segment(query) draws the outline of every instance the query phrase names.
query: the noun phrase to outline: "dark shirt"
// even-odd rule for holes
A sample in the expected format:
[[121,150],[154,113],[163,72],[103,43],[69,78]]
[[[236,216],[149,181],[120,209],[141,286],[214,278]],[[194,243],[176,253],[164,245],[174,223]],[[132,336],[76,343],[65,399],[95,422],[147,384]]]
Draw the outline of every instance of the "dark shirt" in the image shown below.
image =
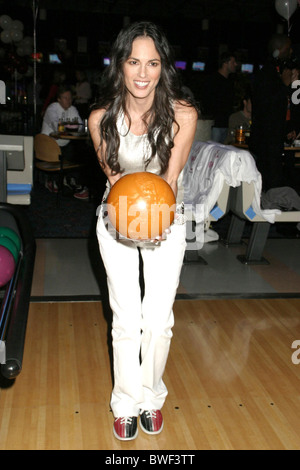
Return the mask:
[[[292,96],[296,89],[292,89],[291,92],[291,100],[290,104],[291,108],[291,120],[288,127],[287,131],[289,132],[291,131],[295,131],[297,135],[299,134],[300,130],[300,103],[294,102]],[[297,97],[298,100],[300,96],[298,93]]]
[[234,94],[234,84],[231,78],[226,78],[218,72],[208,77],[204,85],[202,95],[202,103],[204,114],[215,120],[215,127],[226,128],[228,127],[229,117],[233,112]]
[[258,73],[255,78],[253,86],[252,103],[252,124],[251,135],[249,145],[250,150],[255,156],[258,169],[262,175],[263,187],[265,190],[283,185],[282,156],[283,153],[287,122],[286,122],[288,103],[289,88],[284,85],[276,65],[275,61],[269,61]]

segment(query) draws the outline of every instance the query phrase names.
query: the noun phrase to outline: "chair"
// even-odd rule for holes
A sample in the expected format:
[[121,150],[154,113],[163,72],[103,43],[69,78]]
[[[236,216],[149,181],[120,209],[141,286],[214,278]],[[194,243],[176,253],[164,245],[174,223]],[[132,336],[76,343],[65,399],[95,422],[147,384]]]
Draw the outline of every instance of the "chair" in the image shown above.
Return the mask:
[[214,120],[206,119],[198,119],[197,124],[194,140],[195,141],[207,142],[211,140],[211,138],[212,128],[214,124]]
[[[224,180],[222,188],[213,208],[210,211],[208,217],[204,221],[204,232],[209,227],[211,222],[216,222],[221,218],[228,213],[230,205],[229,199],[230,191],[230,186]],[[199,256],[199,245],[196,249],[191,249],[188,247],[185,253],[184,264],[196,263],[201,264],[207,264],[203,258]],[[186,215],[188,220],[187,227],[187,233],[189,236],[189,231],[194,234],[196,233],[196,222],[193,215],[191,211],[185,210]]]
[[58,184],[58,192],[62,192],[64,175],[68,172],[72,170],[81,168],[85,166],[84,164],[71,162],[63,159],[62,157],[61,150],[55,139],[47,135],[41,133],[36,135],[34,139],[35,161],[35,168],[46,173],[51,173],[49,174],[57,173],[59,177]]
[[[226,243],[228,246],[241,243],[246,220],[252,222],[253,224],[249,241],[245,255],[238,255],[237,259],[244,264],[251,264],[253,265],[266,264],[270,263],[262,256],[264,251],[270,228],[270,223],[253,209],[253,201],[255,197],[255,192],[254,183],[242,182],[241,186],[232,189],[231,203],[230,208],[232,212],[231,222],[228,231]],[[292,222],[300,222],[300,211],[283,211],[274,215],[274,223],[279,222],[285,223]]]

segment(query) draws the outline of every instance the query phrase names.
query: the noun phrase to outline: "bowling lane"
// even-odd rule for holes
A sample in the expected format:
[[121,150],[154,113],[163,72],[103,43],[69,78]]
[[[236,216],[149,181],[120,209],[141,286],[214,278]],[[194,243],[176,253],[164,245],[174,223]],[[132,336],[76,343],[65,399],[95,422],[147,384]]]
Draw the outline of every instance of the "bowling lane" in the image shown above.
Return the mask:
[[97,267],[99,263],[99,255],[97,245],[89,239],[39,239],[37,242],[37,252],[31,296],[35,299],[59,299],[63,298],[73,300],[79,299],[84,296],[87,300],[91,298],[96,300],[100,298],[100,289],[98,279]]
[[[273,297],[292,296],[299,297],[300,275],[300,239],[279,239],[267,240],[265,253],[270,264],[266,266],[250,266],[240,263],[236,256],[245,250],[245,244],[239,247],[227,248],[218,242],[205,244],[199,253],[207,264],[197,264],[191,263],[183,266],[177,294],[177,298],[196,298],[257,297]],[[68,298],[75,301],[83,297],[88,300],[102,300],[101,286],[106,277],[102,269],[96,239],[38,239],[34,276],[31,295],[34,300],[48,300]]]

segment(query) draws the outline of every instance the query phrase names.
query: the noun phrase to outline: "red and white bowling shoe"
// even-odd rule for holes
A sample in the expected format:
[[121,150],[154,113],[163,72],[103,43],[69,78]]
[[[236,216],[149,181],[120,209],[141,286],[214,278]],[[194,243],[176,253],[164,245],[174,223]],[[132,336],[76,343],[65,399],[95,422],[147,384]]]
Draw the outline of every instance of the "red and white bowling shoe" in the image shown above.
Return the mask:
[[146,410],[141,413],[140,418],[140,426],[143,431],[148,434],[153,435],[158,434],[162,431],[163,427],[163,419],[162,414],[160,410]]
[[132,440],[136,438],[138,434],[137,423],[137,417],[119,417],[121,418],[116,418],[114,422],[113,431],[114,435],[117,439],[125,441],[126,440]]

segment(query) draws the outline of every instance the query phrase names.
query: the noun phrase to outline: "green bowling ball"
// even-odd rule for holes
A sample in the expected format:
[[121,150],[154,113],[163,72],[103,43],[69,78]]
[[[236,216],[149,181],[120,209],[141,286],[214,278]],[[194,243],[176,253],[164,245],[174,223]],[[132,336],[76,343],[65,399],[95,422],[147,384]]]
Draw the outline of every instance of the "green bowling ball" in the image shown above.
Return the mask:
[[6,237],[12,240],[15,244],[19,253],[20,250],[21,248],[21,240],[17,233],[12,229],[8,227],[3,226],[1,227],[0,228],[0,237]]

